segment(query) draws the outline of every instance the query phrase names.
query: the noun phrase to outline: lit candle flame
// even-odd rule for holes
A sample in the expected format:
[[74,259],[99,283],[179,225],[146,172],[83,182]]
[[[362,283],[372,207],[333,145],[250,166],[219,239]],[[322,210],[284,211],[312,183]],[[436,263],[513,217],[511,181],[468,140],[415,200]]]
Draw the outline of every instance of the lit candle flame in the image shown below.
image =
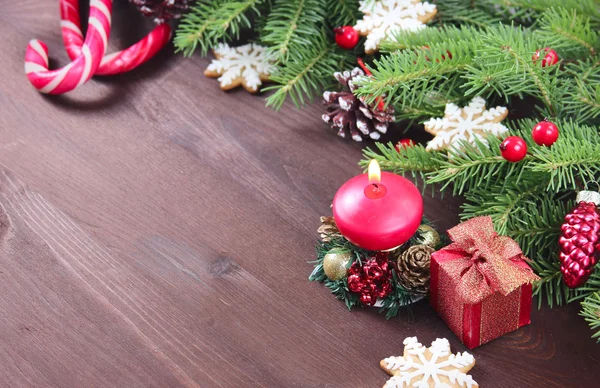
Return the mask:
[[374,183],[380,183],[381,179],[381,176],[380,167],[376,160],[374,160],[374,159],[370,161],[368,168],[368,173],[369,183],[373,184]]

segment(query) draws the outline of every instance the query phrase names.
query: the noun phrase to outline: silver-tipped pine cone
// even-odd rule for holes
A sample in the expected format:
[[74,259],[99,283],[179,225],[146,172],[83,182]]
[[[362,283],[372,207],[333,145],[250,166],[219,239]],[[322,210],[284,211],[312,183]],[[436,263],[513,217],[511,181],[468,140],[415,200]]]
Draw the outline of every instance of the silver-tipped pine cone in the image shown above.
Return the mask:
[[161,23],[173,19],[180,19],[184,12],[189,8],[189,4],[193,2],[193,0],[128,0],[133,4],[134,4],[143,15],[149,17],[154,17],[157,23]]
[[364,72],[358,67],[350,71],[338,72],[334,73],[335,78],[344,86],[344,90],[339,92],[333,91],[326,91],[323,95],[324,102],[327,106],[327,113],[322,116],[323,121],[331,125],[331,127],[338,130],[338,136],[345,137],[348,132],[354,141],[362,141],[363,136],[367,136],[374,140],[378,140],[382,134],[386,133],[390,122],[394,121],[394,109],[390,106],[385,107],[382,102],[369,105],[362,99],[356,97],[353,92],[357,89],[353,81],[365,76]]

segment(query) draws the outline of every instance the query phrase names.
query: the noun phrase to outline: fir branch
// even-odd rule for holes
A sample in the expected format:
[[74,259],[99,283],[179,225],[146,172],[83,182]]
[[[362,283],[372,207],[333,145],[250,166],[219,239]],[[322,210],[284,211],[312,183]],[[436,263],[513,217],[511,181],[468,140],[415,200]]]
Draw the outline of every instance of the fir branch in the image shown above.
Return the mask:
[[[421,49],[425,46],[430,46],[436,44],[440,46],[444,46],[449,43],[454,42],[466,41],[475,42],[482,30],[469,26],[462,26],[458,27],[450,25],[439,28],[427,28],[416,31],[400,30],[395,32],[392,37],[382,42],[380,46],[380,51],[384,53],[394,52],[399,50],[412,49]],[[468,42],[461,42],[464,44],[471,44]]]
[[529,203],[523,203],[515,213],[519,214],[518,218],[513,216],[511,222],[508,227],[507,235],[517,241],[528,257],[542,257],[546,260],[558,260],[557,254],[558,250],[558,240],[560,235],[562,222],[569,208],[568,204],[541,194],[535,196],[531,196]]
[[432,1],[437,5],[438,13],[435,19],[441,24],[454,23],[462,26],[471,25],[483,29],[502,20],[492,13],[488,12],[480,1],[450,0],[441,0],[439,1]]
[[562,98],[564,114],[574,117],[577,120],[583,120],[597,119],[600,115],[600,61],[589,60],[567,65],[566,70],[574,79],[567,84],[563,100]]
[[291,98],[295,105],[299,106],[305,103],[305,99],[312,99],[313,95],[333,79],[333,73],[340,68],[345,68],[353,58],[350,54],[338,50],[336,45],[329,40],[325,34],[321,33],[318,37],[316,44],[310,47],[304,47],[291,50],[289,59],[285,66],[279,68],[269,79],[279,85],[268,87],[262,90],[276,90],[273,94],[267,98],[267,105],[277,110],[281,108],[287,96]]
[[516,95],[520,97],[531,95],[541,99],[553,117],[557,112],[557,101],[562,94],[559,89],[558,66],[542,66],[541,60],[534,62],[531,55],[542,46],[542,43],[534,35],[520,27],[505,26],[501,25],[490,29],[482,34],[482,41],[476,57],[468,68],[468,72],[465,76],[466,82],[464,86],[467,90],[466,95],[489,95],[497,93],[506,97]]
[[586,298],[596,292],[600,290],[600,267],[596,266],[593,272],[587,282],[583,284],[584,285],[577,289],[578,292],[577,295],[572,298],[569,302]]
[[508,179],[489,187],[476,187],[465,194],[467,202],[462,205],[463,211],[460,217],[464,220],[474,217],[487,215],[491,216],[494,223],[495,229],[499,234],[506,235],[511,231],[527,225],[523,218],[522,210],[524,205],[529,203],[533,203],[537,206],[535,200],[540,198],[536,194],[545,191],[545,183],[539,179],[523,179],[512,182]]
[[320,29],[324,22],[324,8],[319,0],[277,0],[274,4],[266,24],[263,31],[262,42],[270,46],[269,51],[274,54],[275,58],[283,63],[288,62],[290,51],[294,45],[298,49],[303,45],[309,46],[315,44],[315,31]]
[[371,160],[375,159],[383,170],[390,171],[401,175],[410,172],[413,177],[420,176],[423,180],[426,174],[433,171],[436,171],[445,160],[446,156],[442,153],[436,152],[429,152],[421,145],[417,145],[396,150],[395,146],[391,143],[386,144],[380,143],[374,143],[379,152],[366,148],[363,152],[364,158],[360,162],[361,167],[366,168]]
[[545,12],[552,8],[561,8],[569,10],[575,10],[582,15],[587,15],[596,21],[600,21],[600,9],[596,0],[491,0],[491,3],[500,8],[514,17],[524,17],[536,20]]
[[359,86],[355,93],[359,97],[366,99],[367,103],[372,103],[379,98],[386,98],[386,103],[399,104],[407,98],[417,98],[423,100],[427,98],[427,94],[416,93],[420,90],[419,86],[426,82],[429,90],[435,90],[439,91],[453,89],[447,85],[456,85],[460,76],[460,71],[465,69],[471,62],[473,53],[470,46],[464,46],[457,42],[447,42],[442,45],[433,43],[429,48],[422,48],[418,50],[407,50],[390,54],[374,61],[375,67],[371,69],[374,76],[365,78],[355,83]]
[[264,0],[227,1],[223,0],[202,0],[191,6],[189,11],[182,19],[178,27],[174,40],[176,51],[188,56],[192,55],[195,50],[199,48],[202,55],[206,55],[209,49],[221,41],[239,37],[239,33],[242,28],[249,28],[251,25],[246,13],[252,11],[258,14],[257,6]]
[[359,4],[358,0],[328,0],[325,7],[328,21],[328,25],[335,28],[336,27],[349,25],[354,26],[361,15],[359,11]]
[[596,330],[592,337],[592,338],[596,338],[599,343],[600,341],[600,291],[596,291],[585,299],[581,304],[583,309],[580,314],[589,323],[591,330]]
[[561,58],[584,59],[589,55],[594,56],[598,50],[600,42],[598,34],[590,24],[590,18],[577,13],[575,9],[569,10],[562,8],[555,9],[553,8],[544,13],[540,23],[541,28],[535,32],[540,35],[545,42],[545,46],[550,47],[559,52]]
[[576,295],[577,292],[567,287],[562,278],[562,274],[560,270],[560,262],[557,260],[549,260],[541,255],[529,263],[536,273],[540,276],[541,280],[535,284],[533,295],[538,297],[538,308],[540,308],[545,298],[547,305],[553,307],[555,304],[559,306],[565,304]]
[[511,176],[518,180],[522,171],[523,164],[516,164],[506,161],[498,152],[500,141],[493,137],[488,137],[485,143],[477,140],[475,146],[465,141],[461,141],[458,147],[449,151],[448,159],[440,164],[439,168],[427,175],[427,183],[442,183],[442,190],[452,184],[454,195],[461,195],[471,188],[487,189],[500,180],[507,180]]
[[[576,190],[581,182],[596,181],[600,175],[600,137],[596,128],[585,125],[578,125],[571,121],[557,121],[557,125],[561,128],[561,135],[552,147],[536,147],[531,149],[531,162],[526,167],[533,172],[546,174],[549,179],[548,190],[555,192],[563,190]],[[525,120],[521,123],[532,123],[532,121]]]
[[563,202],[545,192],[546,182],[542,180],[521,179],[520,181],[500,183],[486,190],[471,190],[465,195],[466,199],[461,216],[463,220],[478,216],[489,215],[494,222],[495,230],[500,234],[507,235],[517,242],[526,256],[534,258],[540,253],[557,252],[561,225],[570,203]]

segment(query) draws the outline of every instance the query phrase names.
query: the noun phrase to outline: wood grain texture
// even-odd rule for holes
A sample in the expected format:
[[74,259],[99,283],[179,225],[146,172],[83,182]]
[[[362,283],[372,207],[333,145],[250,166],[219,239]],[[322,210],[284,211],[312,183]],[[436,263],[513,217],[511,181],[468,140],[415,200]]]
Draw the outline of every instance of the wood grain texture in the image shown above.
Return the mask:
[[[263,98],[242,91],[221,92],[216,81],[201,75],[209,60],[204,58],[187,59],[171,54],[172,48],[131,74],[95,80],[66,96],[48,97],[36,93],[23,74],[23,53],[28,40],[35,37],[45,40],[56,63],[66,63],[59,32],[57,3],[39,0],[4,1],[0,21],[0,65],[5,73],[0,88],[0,387],[379,387],[388,377],[378,366],[379,359],[402,352],[402,339],[415,335],[425,344],[438,337],[448,337],[455,351],[466,350],[424,301],[415,306],[413,320],[403,318],[386,321],[369,308],[350,313],[321,285],[308,283],[320,215],[328,214],[332,198],[339,185],[359,172],[360,146],[340,139],[321,123],[318,104],[299,111],[287,104],[278,114],[265,107]],[[600,346],[595,344],[575,304],[564,308],[534,310],[533,324],[473,351],[478,363],[471,373],[482,387],[597,387],[600,379]],[[123,47],[144,33],[138,18],[127,5],[117,1],[111,47]],[[446,229],[457,223],[457,201],[426,198],[426,215]]]

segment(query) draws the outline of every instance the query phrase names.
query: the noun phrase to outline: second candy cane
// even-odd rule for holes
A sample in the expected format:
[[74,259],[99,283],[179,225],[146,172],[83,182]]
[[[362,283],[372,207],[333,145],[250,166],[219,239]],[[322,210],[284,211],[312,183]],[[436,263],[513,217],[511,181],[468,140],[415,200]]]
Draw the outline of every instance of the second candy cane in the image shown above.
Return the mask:
[[72,62],[60,69],[54,70],[48,70],[48,49],[44,43],[36,39],[30,41],[27,47],[25,57],[25,71],[29,80],[39,92],[51,94],[60,94],[70,91],[89,80],[94,74],[98,68],[106,50],[110,31],[111,21],[112,0],[91,0],[88,22],[88,30],[84,41],[81,47],[81,53]]
[[[106,55],[102,59],[101,63],[95,73],[97,75],[112,75],[130,71],[150,59],[168,43],[171,33],[171,27],[166,23],[160,23],[146,36],[135,44],[124,50]],[[79,4],[78,0],[60,0],[61,27],[64,45],[68,54],[71,59],[77,58],[81,53],[83,42],[83,35],[81,29],[80,21]]]

